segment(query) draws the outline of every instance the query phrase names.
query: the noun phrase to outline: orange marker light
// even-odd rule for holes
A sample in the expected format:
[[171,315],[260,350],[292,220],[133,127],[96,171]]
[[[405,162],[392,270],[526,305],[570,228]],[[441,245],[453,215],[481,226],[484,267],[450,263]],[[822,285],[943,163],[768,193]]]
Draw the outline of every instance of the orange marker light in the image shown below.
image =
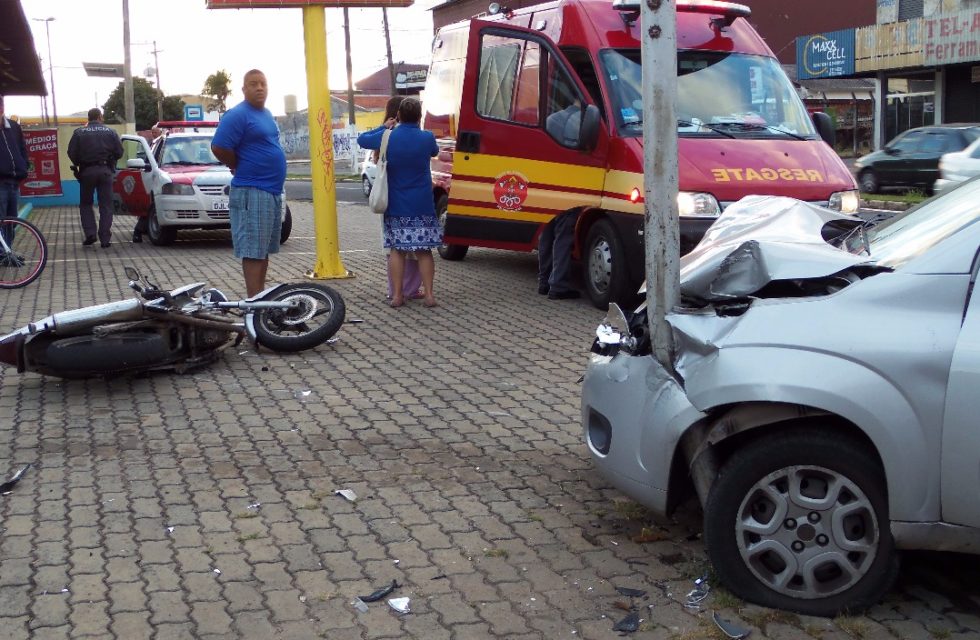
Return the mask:
[[639,202],[641,195],[639,188],[633,188],[630,194],[629,198],[631,203],[635,203]]

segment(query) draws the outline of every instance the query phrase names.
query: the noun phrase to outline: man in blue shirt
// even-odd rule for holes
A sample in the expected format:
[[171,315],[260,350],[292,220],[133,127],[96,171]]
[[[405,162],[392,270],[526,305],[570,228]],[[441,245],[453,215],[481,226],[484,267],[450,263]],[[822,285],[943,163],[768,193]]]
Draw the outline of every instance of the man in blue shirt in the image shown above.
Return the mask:
[[220,122],[212,142],[212,151],[219,160],[229,167],[234,176],[231,183],[229,209],[233,243],[235,256],[241,259],[247,294],[250,298],[264,291],[269,254],[278,252],[281,229],[282,196],[286,172],[285,154],[279,143],[279,130],[272,113],[264,107],[268,93],[266,77],[261,71],[254,69],[245,73],[243,91],[245,101],[226,112]]

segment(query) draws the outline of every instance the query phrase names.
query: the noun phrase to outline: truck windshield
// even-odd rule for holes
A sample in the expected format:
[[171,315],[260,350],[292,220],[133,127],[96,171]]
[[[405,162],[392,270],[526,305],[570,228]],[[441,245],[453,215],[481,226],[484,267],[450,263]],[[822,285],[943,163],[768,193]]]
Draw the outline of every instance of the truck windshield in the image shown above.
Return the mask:
[[[816,137],[813,126],[799,97],[783,71],[774,59],[757,55],[691,50],[680,50],[678,54],[678,95],[677,102],[678,134],[682,137],[773,138],[812,139]],[[607,49],[600,52],[600,59],[605,82],[610,94],[612,109],[620,134],[635,137],[642,136],[643,123],[641,53],[639,49]]]

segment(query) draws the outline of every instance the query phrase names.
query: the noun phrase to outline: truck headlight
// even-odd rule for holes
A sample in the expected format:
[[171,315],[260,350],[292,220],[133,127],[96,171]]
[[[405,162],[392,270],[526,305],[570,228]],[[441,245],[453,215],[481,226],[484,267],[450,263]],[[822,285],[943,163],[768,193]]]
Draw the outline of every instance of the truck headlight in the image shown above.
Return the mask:
[[848,191],[836,192],[831,195],[829,200],[828,207],[833,210],[848,214],[853,214],[858,212],[860,207],[860,198],[858,190],[850,190]]
[[677,201],[678,205],[678,212],[681,217],[717,217],[721,212],[720,206],[716,198],[712,195],[708,193],[698,192],[682,192],[678,193]]
[[167,183],[162,186],[162,195],[173,195],[190,196],[194,195],[194,190],[193,185],[172,183]]

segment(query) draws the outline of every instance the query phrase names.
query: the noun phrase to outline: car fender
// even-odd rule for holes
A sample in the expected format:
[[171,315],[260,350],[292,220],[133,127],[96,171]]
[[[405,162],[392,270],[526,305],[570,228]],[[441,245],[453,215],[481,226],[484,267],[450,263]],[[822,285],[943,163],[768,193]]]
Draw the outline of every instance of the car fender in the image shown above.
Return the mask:
[[[870,439],[883,463],[889,498],[890,517],[894,520],[919,521],[939,520],[940,514],[939,490],[941,433],[937,423],[924,422],[903,393],[882,374],[860,363],[826,353],[771,347],[746,346],[721,349],[693,366],[686,380],[686,392],[693,406],[707,413],[717,413],[719,408],[748,403],[779,403],[807,407],[839,416],[853,424]],[[863,403],[855,399],[854,389],[861,389],[860,398],[870,399]],[[709,432],[706,438],[725,439]],[[729,423],[721,421],[721,429]]]

